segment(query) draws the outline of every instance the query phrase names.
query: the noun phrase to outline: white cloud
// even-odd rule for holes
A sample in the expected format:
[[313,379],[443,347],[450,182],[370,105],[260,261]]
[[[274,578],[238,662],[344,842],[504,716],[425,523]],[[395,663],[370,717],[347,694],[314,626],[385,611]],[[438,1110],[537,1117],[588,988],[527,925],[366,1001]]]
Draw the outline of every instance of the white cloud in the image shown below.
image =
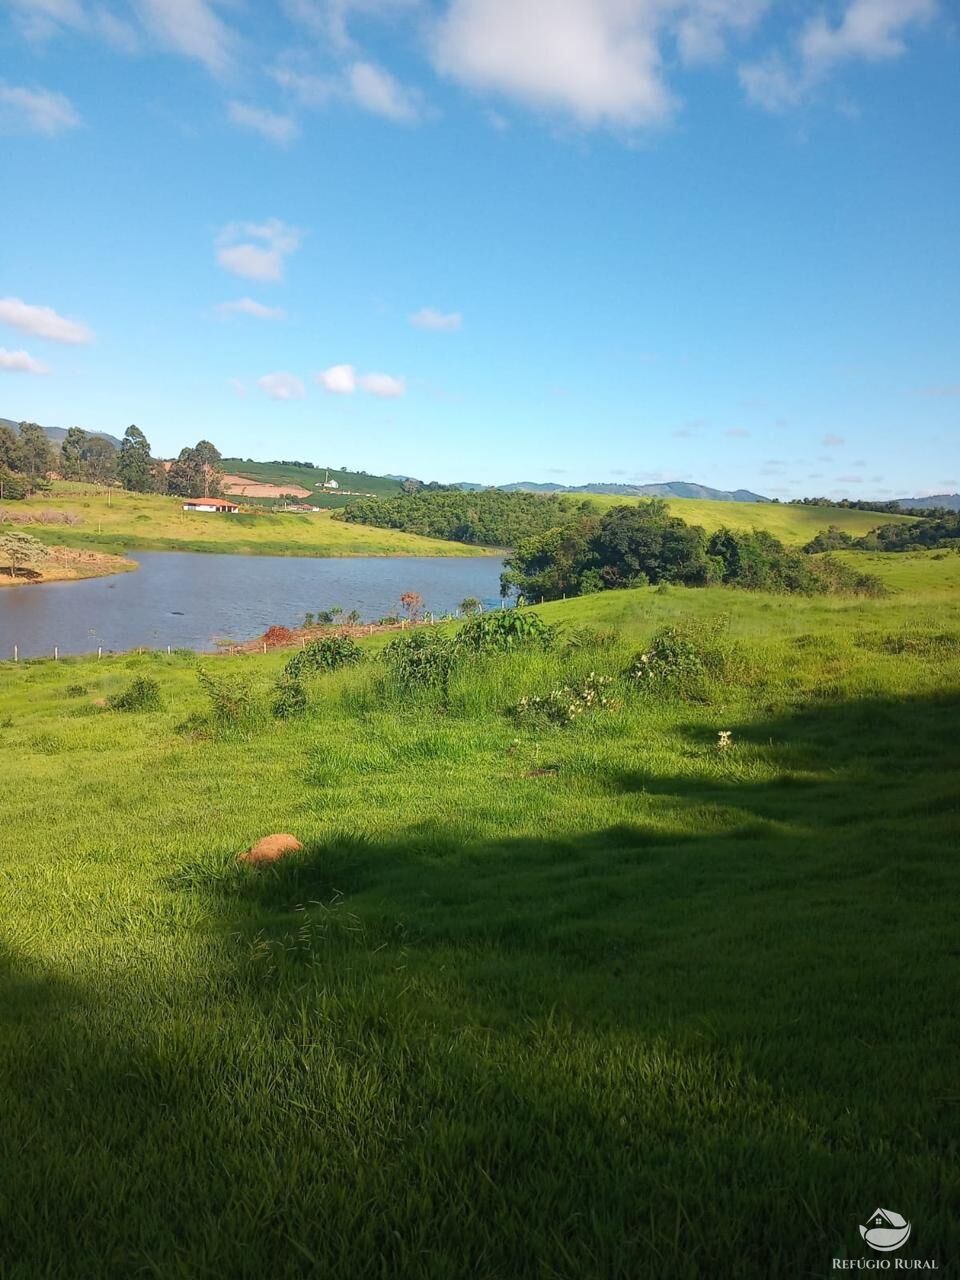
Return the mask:
[[333,76],[304,72],[288,66],[280,65],[269,70],[269,74],[277,84],[290,93],[305,108],[319,108],[327,105],[343,91],[339,81]]
[[860,58],[876,62],[897,57],[906,51],[902,33],[911,23],[929,21],[936,13],[936,0],[851,0],[839,24],[833,27],[822,13],[809,21],[800,36],[800,52],[807,66],[821,72],[839,61]]
[[280,281],[283,277],[286,258],[298,249],[303,233],[278,219],[271,219],[262,224],[243,223],[229,224],[217,238],[217,261],[225,269],[235,274],[263,281]]
[[0,370],[36,374],[46,374],[50,372],[48,366],[35,359],[24,350],[12,351],[0,347]]
[[248,393],[246,385],[242,380],[235,378],[229,378],[228,381],[236,396],[240,398],[245,398]]
[[228,117],[232,124],[253,130],[265,138],[281,146],[287,146],[298,136],[299,130],[296,122],[293,118],[233,100],[228,105]]
[[80,116],[68,98],[62,93],[0,83],[0,132],[26,132],[54,136],[80,125]]
[[739,68],[740,83],[748,98],[757,105],[769,111],[780,111],[798,105],[806,97],[807,90],[806,81],[789,68],[780,54],[772,54],[761,61],[744,65]]
[[327,391],[334,394],[353,394],[357,386],[357,378],[354,366],[347,364],[334,365],[315,376],[315,381]]
[[676,31],[678,47],[683,61],[688,64],[718,61],[726,52],[726,35],[728,30],[738,34],[746,33],[755,26],[768,7],[769,0],[700,0],[689,5],[679,18]]
[[387,71],[369,62],[356,62],[347,71],[347,83],[351,99],[368,111],[399,123],[413,123],[420,117],[419,94],[404,87]]
[[79,0],[12,0],[11,8],[22,31],[28,39],[40,41],[60,34],[66,28],[82,28],[85,24],[85,15]]
[[832,448],[842,446],[845,442],[844,438],[834,434],[828,434],[821,439],[821,445]]
[[145,24],[167,49],[200,62],[214,75],[222,75],[230,70],[233,60],[235,41],[234,34],[221,20],[207,0],[137,0],[138,8]]
[[410,316],[410,323],[419,328],[437,331],[455,331],[462,328],[462,315],[456,312],[444,313],[429,307],[425,307]]
[[779,111],[799,104],[808,98],[823,78],[837,65],[852,60],[879,62],[899,57],[907,50],[903,35],[910,26],[927,22],[935,16],[938,7],[937,0],[849,0],[839,21],[835,25],[822,13],[809,19],[796,38],[793,61],[789,64],[780,53],[775,53],[758,62],[740,66],[740,81],[749,98],[767,110]]
[[219,304],[217,311],[223,316],[238,314],[269,320],[285,318],[286,314],[283,308],[267,306],[248,297],[244,297],[240,299]]
[[285,0],[284,6],[290,18],[331,43],[340,52],[354,48],[354,41],[348,29],[349,19],[355,14],[371,17],[387,17],[399,11],[417,9],[421,4],[421,0]]
[[118,51],[131,55],[139,52],[141,48],[141,40],[135,27],[130,23],[119,17],[105,8],[101,7],[95,11],[95,21],[99,35]]
[[53,308],[28,304],[15,297],[0,298],[0,323],[6,324],[33,335],[69,345],[86,344],[94,341],[95,335],[86,325],[59,315]]
[[265,375],[258,379],[258,384],[261,388],[270,398],[284,401],[304,399],[305,394],[305,388],[302,380],[289,372],[277,372]]
[[394,398],[402,396],[405,392],[406,388],[405,380],[382,373],[369,373],[361,377],[360,384],[364,390],[370,394],[383,398]]
[[669,116],[675,103],[662,79],[657,27],[669,5],[666,0],[560,0],[547,6],[542,0],[454,0],[434,32],[433,56],[437,70],[477,90],[492,90],[536,107],[570,113],[584,124],[648,125]]

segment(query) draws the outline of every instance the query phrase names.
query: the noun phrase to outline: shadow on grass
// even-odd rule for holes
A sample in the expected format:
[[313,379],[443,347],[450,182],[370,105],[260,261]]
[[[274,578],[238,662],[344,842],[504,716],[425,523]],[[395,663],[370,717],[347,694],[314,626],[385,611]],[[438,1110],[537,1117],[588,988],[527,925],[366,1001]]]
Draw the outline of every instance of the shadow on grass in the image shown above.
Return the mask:
[[[380,841],[335,835],[271,870],[184,868],[168,890],[202,904],[205,934],[184,946],[179,970],[133,960],[92,984],[30,971],[13,957],[2,976],[0,1031],[5,1040],[0,1168],[17,1173],[0,1184],[0,1276],[85,1276],[570,1277],[828,1275],[831,1255],[862,1255],[857,1225],[877,1202],[897,1205],[917,1223],[906,1254],[950,1256],[958,1185],[953,1042],[958,1001],[952,848],[958,813],[934,800],[952,793],[955,699],[832,706],[735,726],[738,776],[607,774],[595,786],[667,804],[628,823],[566,836],[473,840],[440,823],[405,828]],[[751,754],[777,768],[773,780],[750,775]]]

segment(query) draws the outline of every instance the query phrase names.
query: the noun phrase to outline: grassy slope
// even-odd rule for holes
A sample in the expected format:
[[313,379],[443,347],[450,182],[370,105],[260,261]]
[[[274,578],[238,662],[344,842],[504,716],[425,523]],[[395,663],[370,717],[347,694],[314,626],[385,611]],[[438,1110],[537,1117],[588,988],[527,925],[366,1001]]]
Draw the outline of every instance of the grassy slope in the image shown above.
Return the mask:
[[[702,525],[709,533],[720,527],[767,530],[788,544],[808,542],[819,530],[835,525],[855,536],[860,536],[881,524],[912,520],[916,517],[888,515],[842,508],[725,502],[697,499],[672,499],[667,501],[671,512],[689,524]],[[610,507],[643,500],[593,494],[589,499],[605,510]]]
[[[257,481],[279,485],[290,484],[299,485],[312,490],[327,477],[327,468],[308,468],[289,466],[278,463],[250,462],[235,458],[224,460],[222,465],[227,472]],[[401,491],[401,483],[381,476],[376,476],[329,468],[329,479],[336,480],[341,489],[382,497],[393,497]]]
[[[180,499],[115,491],[109,497],[91,485],[83,496],[66,496],[56,491],[7,506],[18,512],[69,512],[79,517],[81,524],[30,526],[28,532],[50,543],[108,551],[161,549],[256,554],[318,556],[377,555],[395,556],[468,555],[482,554],[484,550],[391,530],[382,530],[333,520],[329,514],[260,513],[231,516],[182,512]],[[69,485],[72,492],[85,486]]]
[[[956,1257],[958,1183],[955,1060],[948,1051],[957,1031],[955,723],[960,702],[960,592],[935,594],[953,560],[919,562],[913,595],[880,601],[792,600],[718,590],[616,593],[543,607],[543,617],[618,628],[616,648],[474,666],[455,681],[449,712],[378,694],[374,668],[320,679],[306,720],[201,738],[175,727],[203,705],[189,658],[163,657],[0,665],[0,767],[10,805],[0,829],[0,891],[6,964],[0,982],[0,1168],[17,1173],[0,1184],[0,1272],[5,1280],[142,1275],[570,1278],[828,1275],[831,1255],[862,1255],[857,1225],[877,1202],[896,1205],[916,1223],[908,1253]],[[614,673],[660,622],[727,611],[753,671],[712,705],[643,704],[621,687],[620,708],[555,732],[518,730],[501,712],[509,701],[594,669]],[[275,872],[238,874],[232,856],[265,831],[293,829],[309,852]],[[168,709],[145,715],[99,712],[92,703],[143,672],[160,679]],[[263,690],[283,658],[213,659],[212,669],[244,671]],[[952,634],[929,652],[886,652],[884,636]],[[733,730],[733,749],[717,751],[718,730]]]

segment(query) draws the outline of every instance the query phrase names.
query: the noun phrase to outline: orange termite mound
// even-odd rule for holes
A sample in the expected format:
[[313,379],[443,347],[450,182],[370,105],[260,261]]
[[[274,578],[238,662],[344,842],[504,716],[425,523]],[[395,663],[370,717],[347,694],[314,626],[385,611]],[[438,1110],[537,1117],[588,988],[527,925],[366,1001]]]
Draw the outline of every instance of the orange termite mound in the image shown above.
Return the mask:
[[238,861],[253,864],[272,863],[291,853],[301,851],[304,846],[294,835],[287,833],[280,833],[267,836],[259,840],[247,851],[239,855]]

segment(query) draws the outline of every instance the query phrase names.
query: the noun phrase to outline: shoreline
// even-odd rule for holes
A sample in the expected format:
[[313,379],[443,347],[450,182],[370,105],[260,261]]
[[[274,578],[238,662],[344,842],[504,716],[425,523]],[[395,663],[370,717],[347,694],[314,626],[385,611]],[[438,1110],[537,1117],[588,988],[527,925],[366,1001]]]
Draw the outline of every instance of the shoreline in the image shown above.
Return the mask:
[[11,573],[9,565],[0,569],[0,588],[34,587],[59,582],[84,581],[92,578],[112,576],[138,570],[138,564],[122,555],[62,546],[50,546],[50,559],[24,565],[15,575]]

